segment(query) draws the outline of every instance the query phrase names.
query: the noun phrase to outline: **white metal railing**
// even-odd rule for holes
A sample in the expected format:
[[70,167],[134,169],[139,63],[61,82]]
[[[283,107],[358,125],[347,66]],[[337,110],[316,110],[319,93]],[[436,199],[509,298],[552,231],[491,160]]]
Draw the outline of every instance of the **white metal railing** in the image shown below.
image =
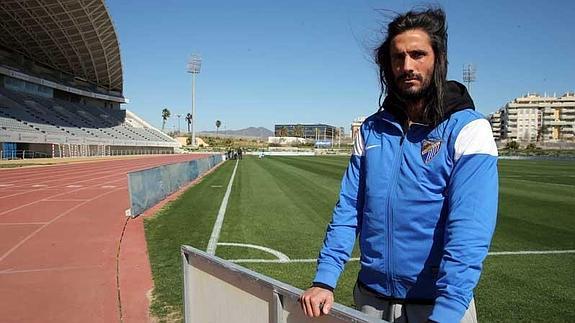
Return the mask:
[[249,323],[269,322],[274,323],[323,322],[386,322],[382,320],[373,319],[354,309],[335,303],[329,314],[315,319],[310,319],[303,314],[298,299],[303,291],[292,286],[273,279],[189,246],[182,246],[181,250],[184,281],[184,311],[186,323],[218,323],[222,322]]

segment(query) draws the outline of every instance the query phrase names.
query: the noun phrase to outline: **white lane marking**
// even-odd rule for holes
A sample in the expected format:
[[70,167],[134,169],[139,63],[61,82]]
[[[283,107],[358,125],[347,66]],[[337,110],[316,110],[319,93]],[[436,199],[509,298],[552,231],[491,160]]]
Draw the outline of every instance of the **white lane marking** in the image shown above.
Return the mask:
[[231,191],[232,186],[236,172],[239,160],[237,160],[233,171],[223,199],[213,229],[208,245],[206,253],[214,255],[219,237],[225,214],[225,209],[226,211],[228,201]]
[[[487,254],[490,256],[495,256],[518,255],[534,255],[557,254],[571,254],[575,253],[575,250],[545,250],[541,251],[513,251],[491,252]],[[238,263],[315,263],[318,259],[291,259],[288,261],[282,261],[278,259],[236,259],[228,261]],[[349,261],[359,261],[361,258],[350,258]]]
[[250,244],[236,243],[217,243],[218,245],[225,246],[234,246],[251,248],[267,252],[277,257],[278,262],[290,262],[290,258],[286,255],[276,250],[269,248],[257,245]]
[[30,186],[32,187],[45,187],[48,185],[42,184],[37,184],[35,185]]
[[0,184],[0,187],[7,187],[12,186],[15,184]]
[[54,271],[63,271],[70,270],[85,269],[102,268],[102,266],[98,265],[100,266],[78,266],[58,267],[44,268],[38,269],[16,270],[14,268],[10,268],[2,270],[0,270],[0,274],[7,274],[28,273],[33,272]]
[[19,225],[43,225],[48,223],[46,222],[29,222],[25,223],[0,223],[0,226],[4,226]]
[[116,188],[116,186],[110,185],[103,185],[105,186],[101,186],[101,188]]
[[69,188],[79,188],[84,186],[81,185],[69,185],[65,187]]
[[[52,223],[88,203],[97,199],[101,197],[115,192],[121,189],[117,189],[115,190],[111,190],[95,196],[88,200],[79,203],[57,216],[31,233],[2,255],[0,257],[0,263],[13,252],[26,242],[33,237],[39,232]],[[12,210],[8,210],[2,213],[10,212]],[[34,202],[29,204],[36,203]]]
[[[33,205],[39,202],[46,201],[52,201],[48,199],[69,194],[72,193],[82,191],[88,188],[83,187],[69,191],[65,191],[61,193],[55,194],[45,199],[41,199],[25,204],[20,205],[14,208],[0,212],[0,215],[15,211],[19,209]],[[28,194],[32,192],[38,191],[43,189],[38,189],[36,190],[27,190],[20,193],[9,195],[4,196],[0,196],[0,200],[1,199],[7,198],[19,195]],[[119,179],[117,180],[110,181],[106,183],[115,183],[121,181],[125,181],[125,179]],[[94,179],[100,179],[99,177]],[[105,176],[106,178],[110,176]],[[60,191],[61,189],[56,190]],[[116,190],[111,190],[114,191]]]

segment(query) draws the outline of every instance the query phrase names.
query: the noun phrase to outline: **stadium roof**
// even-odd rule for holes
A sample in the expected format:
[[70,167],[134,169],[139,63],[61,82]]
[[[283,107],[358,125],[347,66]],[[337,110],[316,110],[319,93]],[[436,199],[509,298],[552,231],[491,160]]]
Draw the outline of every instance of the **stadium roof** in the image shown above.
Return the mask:
[[109,90],[122,92],[122,68],[118,40],[109,14],[103,0],[0,0],[0,45],[13,50],[37,62],[55,69],[75,76]]

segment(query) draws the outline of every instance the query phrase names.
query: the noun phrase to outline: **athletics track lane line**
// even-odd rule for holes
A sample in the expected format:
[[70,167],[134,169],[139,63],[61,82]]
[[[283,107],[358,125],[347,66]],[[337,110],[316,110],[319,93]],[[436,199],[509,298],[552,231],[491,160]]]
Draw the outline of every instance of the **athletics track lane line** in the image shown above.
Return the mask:
[[80,207],[101,197],[124,189],[124,188],[117,189],[105,192],[83,202],[77,204],[66,211],[57,216],[34,231],[20,241],[13,247],[7,251],[4,255],[0,256],[0,263],[13,252],[17,249],[27,241],[33,237],[39,232],[57,220],[70,213]]
[[[23,204],[17,207],[0,212],[0,216],[17,210],[41,202],[52,201],[51,199],[55,197],[72,193],[88,189],[93,189],[99,187],[85,186],[87,187],[83,187],[64,192],[52,195],[48,197],[41,199],[36,200],[36,201],[25,204]],[[125,180],[126,179],[119,179],[113,181],[107,182],[104,183],[106,184],[114,183]],[[123,189],[126,187],[122,186],[117,188],[119,189]],[[29,192],[33,192],[36,190],[32,190]],[[81,201],[85,201],[87,200],[83,200]],[[102,184],[97,184],[100,185]]]
[[[126,163],[121,167],[114,167],[116,172],[117,177],[111,181],[113,174],[96,179],[92,178],[84,181],[90,183],[88,187],[81,188],[77,190],[69,190],[63,194],[72,194],[83,189],[99,188],[99,186],[108,183],[114,183],[121,182],[126,184],[120,185],[119,184],[117,189],[109,191],[103,192],[98,200],[96,195],[89,201],[84,200],[82,204],[86,207],[86,203],[102,203],[100,201],[105,201],[114,196],[118,196],[118,194],[113,192],[118,192],[126,189],[127,179],[126,172],[155,167],[167,164],[183,162],[198,158],[205,157],[203,156],[192,156],[188,155],[181,158],[172,158],[175,156],[168,156],[168,158],[156,159],[148,160],[144,163],[136,163],[133,161]],[[148,313],[148,303],[143,307],[139,306],[145,302],[139,298],[146,299],[145,292],[141,292],[139,286],[146,285],[136,279],[123,277],[125,278],[121,278],[127,285],[128,305],[126,309],[124,307],[124,301],[122,298],[122,312],[120,317],[123,317],[125,321],[135,322],[146,321],[148,317],[146,313]],[[43,231],[38,231],[35,236],[27,237],[27,241],[23,241],[19,246],[15,246],[17,250],[12,251],[10,255],[5,254],[1,259],[1,263],[5,263],[8,259],[20,254],[19,253],[21,249],[29,243],[33,241],[44,232],[53,227],[58,225],[62,218],[65,214],[60,214],[60,220],[53,218],[50,225],[45,225]],[[7,268],[4,274],[9,274],[58,271],[55,266],[52,270],[42,270],[28,269],[20,270]],[[78,173],[83,171],[79,170],[79,169],[72,174],[65,172],[71,176],[62,176],[58,178],[59,189],[63,189],[64,184],[72,182],[71,177],[73,177],[77,179]],[[138,230],[143,232],[143,224],[136,222],[136,226],[142,228],[141,230],[132,228],[131,233],[136,235],[131,240],[129,244],[133,247],[128,247],[128,251],[130,248],[134,249],[134,242],[141,240],[144,241],[143,234],[141,239]],[[121,258],[125,258],[121,262],[122,266],[127,263],[129,268],[137,268],[142,266],[144,262],[138,261],[128,260],[128,253]],[[94,173],[104,174],[97,171],[107,167],[108,171],[112,165],[107,163],[103,164],[105,165],[99,164],[100,169],[89,168],[94,169],[90,172],[94,177]],[[76,214],[78,210],[79,205],[77,205],[74,210],[67,210],[67,215],[64,219]],[[50,180],[56,184],[53,180],[55,176],[47,174],[41,178],[45,180]],[[82,269],[81,267],[76,268],[66,267],[58,267],[58,268],[67,270]],[[45,199],[57,198],[62,195],[51,194],[51,196],[47,196]],[[122,291],[122,296],[124,296],[125,287],[121,287]],[[131,257],[135,257],[132,249],[131,253]],[[148,275],[150,280],[150,289],[151,287],[151,276]],[[29,190],[30,194],[34,194],[31,190]],[[147,263],[144,267],[150,267]],[[117,276],[116,279],[116,289],[117,287]],[[139,282],[137,287],[135,282]],[[19,315],[16,311],[14,315]],[[0,173],[0,177],[4,174]],[[143,247],[145,251],[145,243]],[[125,249],[123,245],[121,249]],[[85,313],[87,311],[79,311]],[[110,194],[106,196],[102,195]]]
[[[88,182],[113,177],[122,176],[122,178],[117,180],[96,184],[95,185],[101,185],[119,182],[126,180],[124,176],[129,172],[131,172],[139,170],[163,165],[170,160],[162,159],[159,165],[152,164],[153,161],[146,160],[135,165],[132,163],[128,165],[123,165],[111,168],[110,167],[106,168],[106,171],[90,172],[83,169],[77,169],[78,172],[70,174],[70,176],[42,182],[43,183],[56,181],[65,183],[60,185],[56,185],[59,189],[61,185],[70,184],[70,181],[79,178],[78,173],[79,171],[83,177],[85,175],[81,173],[86,173],[92,176],[96,174],[108,173],[107,175],[94,178],[95,177],[73,182],[75,184]],[[36,189],[28,190],[0,197],[0,199],[24,195],[39,191],[47,190],[47,188]],[[64,194],[76,192],[81,190],[95,187],[88,186],[57,194],[44,198],[43,200],[49,199]],[[36,201],[14,208],[0,212],[0,215],[2,215],[41,201]],[[102,169],[109,165],[98,163],[95,165],[88,165],[96,167],[89,167],[90,171]],[[110,174],[110,168],[114,172]],[[180,160],[176,162],[182,162]]]
[[[51,179],[42,181],[43,184],[54,182],[68,182],[77,184],[96,179],[103,178],[119,174],[123,175],[126,170],[134,171],[140,169],[140,167],[147,168],[145,167],[150,167],[149,162],[141,163],[137,165],[123,165],[105,168],[104,165],[95,165],[98,166],[85,169],[78,169],[74,172],[64,171],[66,176],[55,178],[54,177],[60,175],[57,173],[49,172],[46,174],[41,174],[37,177],[45,180],[48,175]],[[11,182],[3,179],[3,183],[12,184],[16,184],[17,186],[30,185],[33,183],[38,183],[38,179],[35,177],[21,177]],[[92,177],[99,174],[107,174],[96,178]]]
[[[167,163],[175,163],[190,160],[186,155],[186,158],[178,158],[174,160],[167,159],[163,157],[151,160],[126,160],[120,161],[112,160],[92,162],[88,162],[75,165],[71,164],[53,165],[43,168],[35,168],[34,171],[30,171],[23,173],[18,173],[27,169],[10,170],[0,171],[0,177],[4,178],[3,183],[21,184],[24,180],[33,182],[38,179],[45,179],[47,175],[51,178],[62,176],[68,179],[73,178],[73,176],[94,176],[94,170],[106,172],[127,169],[134,171],[163,165]],[[54,180],[61,180],[60,177]]]
[[236,163],[233,171],[218,213],[208,245],[206,253],[214,255],[216,250],[225,214],[234,179],[239,161],[240,160],[236,160]]
[[[60,182],[64,182],[64,184],[56,184],[49,187],[44,187],[35,189],[27,190],[12,194],[3,196],[0,196],[0,199],[23,195],[28,194],[33,192],[44,191],[49,189],[58,188],[62,188],[63,185],[76,185],[79,183],[83,183],[115,176],[123,176],[126,172],[124,167],[111,170],[115,173],[110,173],[109,170],[89,174],[92,176],[98,174],[107,173],[107,175],[98,177],[93,177],[79,181],[75,181],[70,184],[73,180],[79,177],[67,177],[51,180],[41,182],[43,183],[47,183],[56,181]],[[123,177],[121,180],[117,180],[103,183],[103,184],[107,184],[114,183],[125,179]],[[75,190],[69,191],[70,192],[77,191]],[[71,175],[76,175],[75,173]],[[82,188],[87,188],[86,186]],[[3,211],[0,215],[4,213]]]
[[[47,222],[46,222],[39,228],[34,231],[22,240],[18,242],[15,246],[8,250],[4,255],[0,256],[0,262],[2,261],[14,251],[31,238],[44,229],[44,228],[65,215],[86,204],[93,201],[102,196],[118,191],[125,190],[127,187],[121,186],[118,188],[105,192],[94,197],[92,199],[84,200]],[[19,209],[25,207],[35,204],[42,201],[49,200],[54,197],[71,193],[87,189],[92,187],[88,186],[60,193],[29,203],[22,205],[21,206],[0,212],[0,216]],[[120,176],[128,172],[135,165],[126,165],[130,167],[123,166],[115,168],[114,171],[119,171],[121,172],[109,175],[90,179],[84,181],[96,180],[113,176]],[[114,183],[127,180],[124,178],[119,179],[98,184],[99,185]],[[150,165],[150,161],[146,161],[146,165]],[[136,167],[141,167],[145,163],[142,163]],[[67,181],[67,179],[58,179],[62,181]],[[27,192],[33,192],[37,190],[30,190]],[[97,166],[103,166],[102,164]]]

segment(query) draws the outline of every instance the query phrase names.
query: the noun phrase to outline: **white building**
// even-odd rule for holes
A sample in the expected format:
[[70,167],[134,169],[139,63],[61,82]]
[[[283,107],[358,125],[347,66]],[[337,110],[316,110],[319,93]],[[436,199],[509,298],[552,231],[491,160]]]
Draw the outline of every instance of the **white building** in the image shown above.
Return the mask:
[[533,142],[575,142],[575,93],[569,92],[560,97],[534,94],[527,94],[508,103],[505,107],[504,129],[502,130],[503,136],[508,139],[526,143]]
[[498,142],[501,138],[502,126],[502,115],[504,115],[505,114],[504,109],[501,109],[488,115],[487,118],[491,125],[494,139]]

